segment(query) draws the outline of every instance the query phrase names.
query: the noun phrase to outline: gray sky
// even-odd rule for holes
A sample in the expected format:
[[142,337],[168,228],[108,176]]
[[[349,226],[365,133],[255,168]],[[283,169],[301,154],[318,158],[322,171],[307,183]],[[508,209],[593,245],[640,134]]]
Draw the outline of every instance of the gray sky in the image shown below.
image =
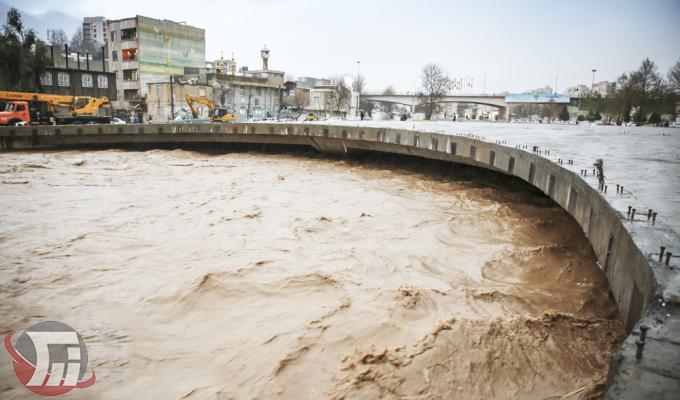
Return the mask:
[[519,91],[554,84],[558,75],[558,90],[579,83],[590,85],[593,67],[597,69],[596,80],[613,80],[623,72],[637,68],[645,56],[655,61],[664,75],[673,63],[680,58],[680,0],[613,1],[609,0],[528,1],[488,0],[483,2],[443,0],[418,1],[396,0],[333,1],[313,0],[187,0],[183,1],[165,0],[87,0],[3,0],[9,4],[34,14],[57,10],[76,17],[101,15],[112,20],[138,15],[182,21],[206,29],[206,49],[208,59],[218,58],[222,50],[226,59],[234,53],[239,66],[260,67],[259,50],[265,43],[271,50],[270,68],[289,72],[296,76],[328,76],[340,73],[355,75],[358,59],[369,91],[381,91],[390,84],[399,91],[413,91],[423,65],[429,62],[438,63],[454,77],[462,77],[474,82],[474,87],[468,91],[482,92],[486,76],[486,92]]

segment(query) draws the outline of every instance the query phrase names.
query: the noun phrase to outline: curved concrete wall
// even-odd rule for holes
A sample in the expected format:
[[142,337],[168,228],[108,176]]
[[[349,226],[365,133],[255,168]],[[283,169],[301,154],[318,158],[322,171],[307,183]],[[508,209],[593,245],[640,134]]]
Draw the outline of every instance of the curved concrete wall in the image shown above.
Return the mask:
[[652,302],[656,287],[654,272],[626,229],[616,212],[600,194],[574,173],[536,154],[466,137],[390,129],[324,125],[255,123],[251,124],[166,124],[22,127],[0,129],[0,151],[64,148],[76,146],[116,146],[134,144],[232,143],[263,143],[311,146],[322,152],[341,153],[356,149],[402,154],[447,161],[474,166],[517,177],[535,186],[563,207],[582,228],[597,256],[600,266],[605,273],[629,334]]

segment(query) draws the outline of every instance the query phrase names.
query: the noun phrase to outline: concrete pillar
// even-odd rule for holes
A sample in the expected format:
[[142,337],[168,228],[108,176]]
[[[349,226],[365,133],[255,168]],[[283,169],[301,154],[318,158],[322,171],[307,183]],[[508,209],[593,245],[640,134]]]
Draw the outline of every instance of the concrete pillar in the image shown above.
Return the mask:
[[510,118],[509,108],[507,107],[498,106],[499,113],[498,120],[500,121],[504,121],[509,122]]

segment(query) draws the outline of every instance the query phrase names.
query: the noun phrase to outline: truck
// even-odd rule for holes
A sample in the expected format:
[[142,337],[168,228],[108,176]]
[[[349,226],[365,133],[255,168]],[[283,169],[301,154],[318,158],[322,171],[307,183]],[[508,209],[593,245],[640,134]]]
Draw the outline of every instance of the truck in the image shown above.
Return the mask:
[[4,101],[4,111],[0,111],[0,125],[52,125],[81,124],[107,124],[111,122],[110,105],[108,98],[104,97],[99,98],[86,96],[77,96],[22,92],[0,91],[0,101]]
[[200,121],[196,107],[197,104],[203,105],[209,108],[209,120],[212,122],[234,122],[235,118],[235,114],[226,108],[217,106],[213,101],[205,97],[201,96],[186,95],[185,98],[192,114],[193,120]]

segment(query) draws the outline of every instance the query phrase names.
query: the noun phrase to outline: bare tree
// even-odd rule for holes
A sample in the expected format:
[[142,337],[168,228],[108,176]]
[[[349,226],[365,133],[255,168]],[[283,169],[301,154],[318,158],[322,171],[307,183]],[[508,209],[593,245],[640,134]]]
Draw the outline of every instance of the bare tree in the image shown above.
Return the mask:
[[422,87],[418,93],[418,97],[421,104],[425,108],[426,114],[426,119],[431,119],[432,115],[437,109],[441,100],[450,90],[452,81],[447,74],[443,71],[441,67],[433,63],[428,63],[423,69],[421,77],[422,83]]
[[68,41],[68,37],[63,29],[58,29],[54,30],[50,30],[47,38],[50,45],[54,46],[57,48],[62,48]]
[[331,78],[331,82],[333,82],[333,87],[331,92],[328,97],[329,107],[337,113],[335,114],[339,114],[343,106],[347,105],[350,95],[350,90],[345,86],[344,82],[344,78],[341,76],[335,76],[337,77]]
[[84,42],[83,44],[83,33],[82,26],[80,26],[73,35],[70,41],[69,46],[72,51],[82,51],[80,50],[83,49]]
[[297,109],[299,114],[303,113],[304,108],[308,106],[310,102],[309,95],[305,90],[296,89],[295,94],[293,97],[293,106]]
[[356,79],[353,80],[352,89],[356,92],[360,94],[362,93],[365,86],[365,78],[363,75],[359,74]]
[[[383,108],[385,112],[390,113],[394,110],[394,104],[392,103],[385,102]],[[397,94],[392,86],[388,86],[383,92],[383,95],[392,95]]]
[[676,93],[680,95],[680,61],[679,59],[669,71],[667,77],[670,89]]

